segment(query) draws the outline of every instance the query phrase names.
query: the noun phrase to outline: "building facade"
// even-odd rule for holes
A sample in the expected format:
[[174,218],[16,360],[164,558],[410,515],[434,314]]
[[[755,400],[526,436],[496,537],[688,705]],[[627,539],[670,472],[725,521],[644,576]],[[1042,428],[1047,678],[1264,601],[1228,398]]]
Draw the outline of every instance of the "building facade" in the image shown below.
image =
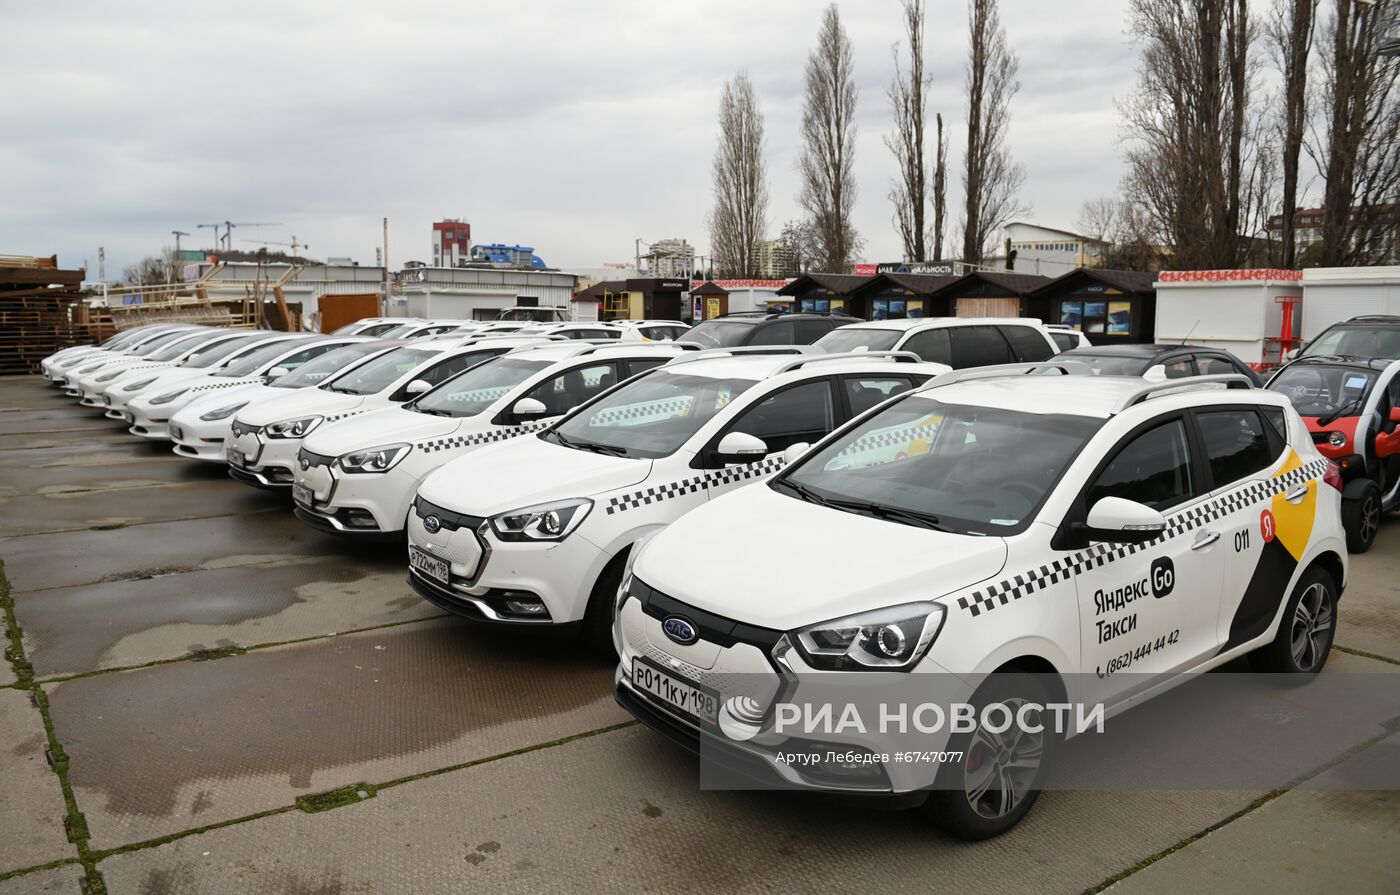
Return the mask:
[[787,277],[795,273],[795,256],[789,245],[782,239],[761,241],[758,248],[758,276],[767,279],[775,279]]
[[[1068,231],[1020,222],[1013,222],[1006,226],[1004,244],[1009,243],[1010,250],[1015,253],[1014,270],[1019,273],[1036,274],[1055,277],[1079,268],[1102,266],[1102,257],[1106,242]],[[986,259],[990,267],[1004,266],[1008,258]]]
[[458,267],[464,265],[470,257],[471,241],[471,228],[469,223],[459,219],[445,219],[432,225],[432,267]]
[[398,273],[389,314],[415,317],[495,320],[500,311],[517,305],[521,299],[536,299],[538,306],[568,309],[578,278],[572,273],[479,267],[473,268],[423,268],[407,269]]
[[685,239],[669,238],[652,243],[647,254],[641,259],[647,262],[646,269],[650,276],[658,278],[684,278],[688,280],[697,269],[695,249]]
[[[1351,210],[1352,222],[1356,227],[1354,245],[1361,244],[1364,256],[1363,263],[1370,265],[1400,265],[1400,205],[1357,206]],[[1324,230],[1324,211],[1320,208],[1308,208],[1295,211],[1295,251],[1300,264],[1306,264],[1310,255],[1322,241]],[[1282,239],[1283,221],[1281,214],[1270,217],[1267,226],[1271,241],[1278,242]]]

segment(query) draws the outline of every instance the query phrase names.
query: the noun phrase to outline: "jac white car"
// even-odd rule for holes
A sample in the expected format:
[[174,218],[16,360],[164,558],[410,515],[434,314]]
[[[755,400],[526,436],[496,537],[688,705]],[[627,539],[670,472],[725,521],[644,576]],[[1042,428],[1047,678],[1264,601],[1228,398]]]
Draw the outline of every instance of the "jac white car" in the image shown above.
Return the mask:
[[41,373],[51,385],[62,384],[63,378],[54,374],[60,364],[76,363],[83,356],[93,356],[101,352],[118,353],[142,340],[163,331],[181,326],[174,324],[146,324],[120,331],[100,343],[71,346],[60,350],[44,358],[40,364]]
[[[684,348],[641,343],[597,345],[566,341],[534,345],[516,340],[506,353],[472,368],[411,401],[319,428],[304,440],[295,471],[293,494],[298,518],[322,530],[343,533],[401,536],[418,486],[427,474],[484,446],[510,440],[545,427],[549,422],[621,381],[682,354]],[[491,339],[476,344],[490,347]]]
[[148,389],[128,400],[124,413],[131,423],[129,433],[151,440],[169,440],[168,423],[171,416],[193,399],[215,392],[222,392],[245,385],[264,381],[270,370],[277,368],[292,370],[344,342],[306,333],[296,333],[259,341],[235,353],[217,367],[199,376]]
[[957,369],[1021,362],[1044,361],[1059,353],[1061,349],[1040,321],[1032,318],[977,318],[934,317],[858,322],[837,328],[812,344],[831,353],[861,350],[897,350],[913,352],[926,361],[945,364]]
[[295,369],[273,366],[262,380],[226,390],[214,391],[193,399],[171,417],[168,427],[170,439],[174,442],[173,452],[187,458],[222,464],[226,463],[227,446],[230,441],[233,415],[250,404],[287,394],[292,390],[313,387],[340,372],[364,362],[371,357],[399,346],[397,341],[375,340],[363,337],[333,337],[328,337],[332,347],[320,356],[308,361]]
[[91,345],[75,346],[58,352],[41,362],[41,371],[50,383],[61,387],[66,385],[67,374],[96,360],[133,353],[145,343],[162,335],[175,331],[187,331],[196,328],[186,324],[164,324],[138,327],[122,332],[98,346]]
[[402,345],[335,375],[314,388],[301,389],[253,404],[235,413],[226,457],[230,476],[250,486],[271,489],[288,489],[292,486],[294,468],[303,439],[318,427],[407,401],[464,370],[508,350],[511,344],[477,347],[472,344],[424,342]]
[[[959,371],[898,398],[818,444],[763,486],[744,489],[688,513],[641,548],[620,591],[614,632],[621,658],[614,691],[619,702],[647,725],[693,748],[701,744],[759,777],[792,787],[857,792],[921,803],[950,832],[973,840],[1014,827],[1036,800],[1056,738],[1031,723],[997,732],[986,718],[1061,701],[1102,705],[1106,716],[1244,654],[1257,667],[1304,681],[1321,669],[1331,647],[1347,566],[1338,469],[1315,450],[1309,432],[1288,401],[1234,374],[1167,383],[1092,375],[1036,375],[996,368]],[[764,720],[774,703],[845,682],[897,689],[909,673],[927,675],[914,691],[949,680],[982,681],[968,705],[1000,707],[997,713],[980,712],[970,730],[921,734],[922,748],[962,757],[943,764],[883,758],[878,731],[836,733],[833,748],[872,757],[854,767],[786,765],[775,756],[802,750],[811,740]],[[729,703],[725,681],[766,681],[767,701]]]
[[80,404],[84,406],[105,408],[103,397],[109,385],[119,380],[131,381],[131,376],[182,365],[196,355],[227,341],[244,337],[243,331],[224,328],[201,328],[164,345],[145,356],[125,356],[112,359],[90,374],[77,376],[72,384],[80,394]]
[[241,353],[264,341],[287,338],[288,334],[269,331],[235,331],[238,335],[195,353],[176,366],[143,371],[125,372],[116,379],[99,385],[98,392],[108,418],[132,422],[126,407],[129,401],[147,394],[146,390],[151,389],[150,395],[164,393],[176,384],[200,379]]
[[611,650],[612,605],[629,551],[637,541],[714,497],[757,480],[782,466],[788,448],[817,440],[854,415],[948,368],[919,363],[913,355],[832,356],[806,348],[724,349],[681,357],[639,376],[583,406],[541,434],[483,450],[443,466],[423,480],[408,520],[410,583],[421,596],[440,607],[469,618],[514,624],[561,625],[582,622],[583,633],[599,650]]

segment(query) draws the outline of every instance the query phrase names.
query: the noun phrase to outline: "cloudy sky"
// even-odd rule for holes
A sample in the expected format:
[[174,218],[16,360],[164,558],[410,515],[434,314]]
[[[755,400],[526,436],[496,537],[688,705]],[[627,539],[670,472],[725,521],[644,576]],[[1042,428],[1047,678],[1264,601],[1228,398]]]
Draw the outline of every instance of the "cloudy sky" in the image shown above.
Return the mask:
[[[279,226],[235,229],[234,239],[289,240],[295,234],[316,257],[349,255],[369,265],[386,215],[390,217],[390,263],[429,258],[430,223],[442,217],[466,217],[476,241],[532,244],[552,266],[593,266],[630,259],[635,239],[687,238],[704,253],[717,95],[724,79],[744,67],[755,80],[766,116],[772,228],[798,216],[794,170],[803,64],[817,31],[820,3],[797,0],[534,2],[521,4],[425,2],[204,2],[7,0],[0,82],[6,85],[6,125],[0,133],[0,253],[59,254],[63,266],[97,265],[97,246],[106,246],[108,275],[172,242],[171,229],[195,232],[184,244],[211,245],[211,220],[278,222]],[[1125,2],[1093,0],[1064,4],[1003,0],[1002,16],[1021,63],[1022,89],[1013,106],[1012,152],[1026,167],[1031,220],[1072,228],[1083,199],[1113,192],[1121,175],[1117,99],[1131,87],[1135,54],[1124,35]],[[871,261],[899,258],[886,192],[895,166],[880,137],[889,130],[890,49],[900,37],[899,0],[842,0],[839,6],[854,43],[859,85],[856,223]],[[929,106],[951,123],[950,182],[961,162],[966,15],[962,0],[929,0],[928,45],[935,85]]]

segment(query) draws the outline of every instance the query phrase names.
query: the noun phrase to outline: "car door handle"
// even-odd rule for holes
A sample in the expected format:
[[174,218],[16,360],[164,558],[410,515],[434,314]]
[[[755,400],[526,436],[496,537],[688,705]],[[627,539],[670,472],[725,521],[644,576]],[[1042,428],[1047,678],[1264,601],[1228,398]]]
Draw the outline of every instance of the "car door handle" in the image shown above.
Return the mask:
[[1296,503],[1304,499],[1309,492],[1309,487],[1305,484],[1297,487],[1285,495],[1285,500],[1292,503]]
[[1209,531],[1203,533],[1191,546],[1191,550],[1201,550],[1213,544],[1221,538],[1221,534],[1217,531]]

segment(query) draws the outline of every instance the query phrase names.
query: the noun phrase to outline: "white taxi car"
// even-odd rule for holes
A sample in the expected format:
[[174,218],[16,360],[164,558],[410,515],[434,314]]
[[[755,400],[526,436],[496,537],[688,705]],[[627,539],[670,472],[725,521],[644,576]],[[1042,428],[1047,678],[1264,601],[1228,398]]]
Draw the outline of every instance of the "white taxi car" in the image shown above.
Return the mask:
[[277,366],[269,368],[264,379],[226,390],[217,390],[195,398],[171,416],[168,428],[174,453],[187,458],[222,464],[226,463],[227,446],[231,438],[232,419],[235,413],[252,403],[287,394],[292,390],[311,387],[378,354],[398,346],[400,342],[353,336],[331,337],[326,338],[331,347],[319,356],[293,369]]
[[[621,659],[614,688],[618,701],[646,724],[680,742],[707,747],[789,787],[853,791],[923,801],[933,818],[958,837],[985,838],[1014,827],[1036,800],[1055,738],[1029,724],[1003,736],[978,720],[971,732],[926,734],[923,747],[966,757],[944,765],[880,760],[881,737],[845,731],[827,739],[876,758],[840,775],[775,759],[810,742],[763,721],[773,702],[727,707],[724,682],[760,677],[784,703],[852,676],[883,670],[887,688],[913,673],[929,675],[915,690],[952,677],[983,681],[971,703],[1008,711],[1059,700],[1103,705],[1105,716],[1246,653],[1258,667],[1305,681],[1322,667],[1331,646],[1347,568],[1337,468],[1318,453],[1304,424],[1283,396],[1250,387],[1246,376],[1228,375],[1155,383],[1127,377],[1024,375],[1024,369],[991,368],[956,372],[895,400],[817,445],[763,487],[747,488],[689,513],[641,548],[620,591],[615,631]],[[739,713],[758,726],[750,739],[724,730]]]
[[235,335],[195,353],[176,366],[141,371],[137,370],[124,371],[117,379],[99,384],[98,391],[107,418],[132,422],[126,406],[135,398],[163,393],[178,384],[203,378],[240,353],[265,341],[288,338],[288,334],[268,331],[235,331]]
[[171,416],[193,399],[212,393],[220,392],[263,381],[273,368],[291,370],[345,342],[309,333],[297,333],[257,341],[230,356],[223,363],[199,376],[148,389],[128,400],[124,413],[131,423],[129,433],[150,440],[170,440],[168,425]]
[[289,489],[293,482],[293,471],[303,439],[317,427],[364,414],[411,399],[468,368],[508,350],[519,340],[479,346],[471,339],[465,344],[450,342],[423,342],[401,345],[341,372],[314,388],[301,389],[247,406],[234,415],[226,456],[230,476],[251,486],[269,489]]
[[599,649],[611,650],[612,605],[629,551],[637,541],[714,497],[778,470],[791,446],[817,440],[848,419],[948,368],[920,363],[914,355],[877,352],[836,357],[804,346],[796,348],[720,349],[684,356],[639,376],[583,406],[540,435],[489,448],[443,466],[423,481],[408,520],[410,583],[421,596],[446,610],[484,621],[541,625],[583,622],[584,635]]
[[681,347],[634,343],[629,345],[564,342],[544,344],[524,343],[463,373],[411,401],[320,428],[305,439],[298,458],[293,489],[297,518],[320,529],[337,533],[401,536],[419,483],[433,470],[486,446],[542,429],[556,418],[629,377],[662,364],[686,351]]
[[162,348],[192,332],[194,328],[189,329],[169,330],[156,334],[125,351],[119,352],[109,352],[103,351],[82,356],[63,366],[63,383],[65,394],[71,397],[82,397],[78,383],[109,365],[124,362],[131,357],[143,358],[157,352]]
[[145,356],[124,356],[108,361],[93,373],[77,376],[72,383],[79,393],[81,405],[106,409],[103,398],[108,387],[120,379],[130,381],[133,375],[180,366],[200,353],[226,341],[247,337],[245,332],[226,328],[200,328],[163,345]]
[[57,372],[61,368],[65,370],[70,369],[86,357],[94,357],[104,354],[117,354],[137,345],[142,341],[167,330],[188,328],[188,324],[147,324],[122,330],[100,343],[69,346],[45,357],[40,363],[40,371],[50,385],[61,385],[65,377]]

